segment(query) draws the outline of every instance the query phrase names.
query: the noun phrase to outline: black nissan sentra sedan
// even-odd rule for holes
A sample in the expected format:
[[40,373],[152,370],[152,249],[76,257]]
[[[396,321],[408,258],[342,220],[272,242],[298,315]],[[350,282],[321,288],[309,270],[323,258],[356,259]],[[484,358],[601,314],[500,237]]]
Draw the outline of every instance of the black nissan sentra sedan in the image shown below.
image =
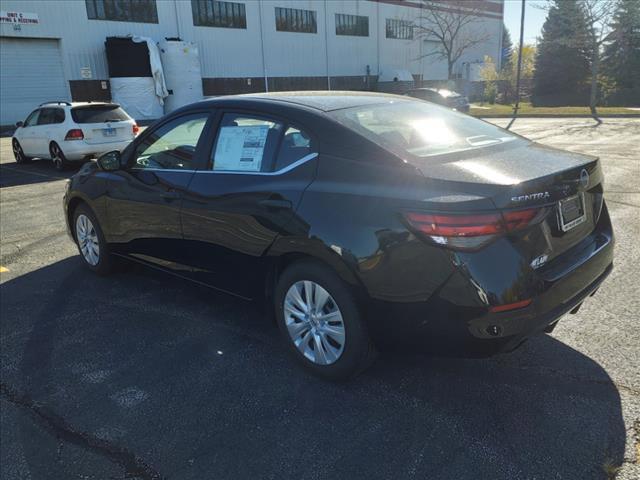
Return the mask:
[[348,92],[291,92],[224,97],[192,104],[170,114],[146,130],[121,153],[110,152],[82,168],[71,180],[63,200],[69,231],[89,269],[106,275],[123,256],[244,298],[270,302],[283,338],[293,355],[316,374],[333,379],[348,378],[369,366],[377,349],[393,345],[418,346],[441,354],[476,356],[511,350],[532,334],[552,331],[562,314],[576,312],[584,300],[594,293],[612,269],[614,236],[603,195],[603,174],[597,158],[542,146],[500,128],[440,106],[402,96]]

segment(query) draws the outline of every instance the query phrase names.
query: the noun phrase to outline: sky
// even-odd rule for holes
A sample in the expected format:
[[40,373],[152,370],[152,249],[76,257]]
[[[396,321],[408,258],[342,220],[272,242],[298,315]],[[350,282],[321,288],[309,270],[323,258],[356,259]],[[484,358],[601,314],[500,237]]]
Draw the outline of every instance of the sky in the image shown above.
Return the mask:
[[[536,43],[536,37],[540,36],[542,27],[546,17],[547,12],[539,8],[542,4],[543,7],[547,2],[536,0],[526,0],[524,38],[524,44]],[[521,0],[505,0],[504,15],[504,22],[511,36],[512,43],[515,44],[519,43],[521,7],[522,3]]]

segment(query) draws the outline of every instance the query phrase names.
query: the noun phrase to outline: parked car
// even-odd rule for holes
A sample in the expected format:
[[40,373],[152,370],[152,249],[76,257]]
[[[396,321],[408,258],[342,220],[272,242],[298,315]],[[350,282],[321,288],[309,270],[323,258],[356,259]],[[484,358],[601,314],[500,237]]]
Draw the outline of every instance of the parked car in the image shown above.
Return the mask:
[[120,153],[114,150],[85,165],[71,180],[63,200],[68,229],[87,267],[101,275],[110,272],[119,259],[128,258],[244,298],[270,302],[283,338],[292,354],[316,374],[334,379],[350,377],[368,366],[377,349],[395,345],[415,345],[448,355],[485,355],[514,348],[532,334],[552,330],[563,314],[576,311],[587,297],[593,294],[612,269],[614,235],[603,195],[603,176],[598,158],[545,147],[485,122],[436,105],[403,96],[347,92],[297,92],[222,97],[182,107],[149,128]]
[[118,104],[95,102],[49,102],[41,105],[30,114],[25,121],[16,123],[17,128],[12,139],[12,147],[16,162],[21,164],[35,157],[47,159],[51,159],[58,170],[63,170],[69,162],[82,161],[96,157],[106,152],[124,149],[135,137],[139,130],[135,122]]
[[407,96],[424,100],[443,105],[464,113],[469,113],[470,106],[468,98],[456,92],[446,89],[424,88],[417,88],[411,90],[406,93]]

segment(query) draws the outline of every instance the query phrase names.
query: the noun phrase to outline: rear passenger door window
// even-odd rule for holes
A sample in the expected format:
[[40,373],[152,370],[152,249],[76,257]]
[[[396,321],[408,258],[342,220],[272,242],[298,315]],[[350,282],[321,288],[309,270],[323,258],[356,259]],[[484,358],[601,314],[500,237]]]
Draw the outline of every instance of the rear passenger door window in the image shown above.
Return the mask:
[[310,136],[302,130],[279,121],[258,116],[248,116],[243,114],[225,113],[222,118],[211,159],[212,170],[220,172],[257,173],[274,173],[282,170],[313,152],[313,147]]
[[212,170],[217,171],[260,172],[267,172],[272,171],[275,157],[284,127],[282,123],[263,118],[227,113],[223,117],[221,122],[212,156]]
[[43,108],[41,111],[38,121],[37,125],[47,125],[52,124],[54,123],[55,111],[57,109],[49,108]]
[[60,108],[56,108],[54,114],[53,118],[54,122],[52,123],[58,124],[63,123],[65,120],[65,114],[64,110]]

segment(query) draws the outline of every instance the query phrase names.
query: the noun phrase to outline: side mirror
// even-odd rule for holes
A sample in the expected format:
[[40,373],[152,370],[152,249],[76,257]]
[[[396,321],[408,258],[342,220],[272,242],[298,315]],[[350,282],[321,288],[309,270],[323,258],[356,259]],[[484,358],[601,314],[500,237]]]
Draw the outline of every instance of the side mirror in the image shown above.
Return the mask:
[[25,124],[21,121],[17,121],[19,122],[16,122],[16,127],[20,128],[21,127]]
[[119,151],[115,150],[106,153],[100,156],[97,160],[98,166],[104,171],[115,171],[121,168],[121,155]]

